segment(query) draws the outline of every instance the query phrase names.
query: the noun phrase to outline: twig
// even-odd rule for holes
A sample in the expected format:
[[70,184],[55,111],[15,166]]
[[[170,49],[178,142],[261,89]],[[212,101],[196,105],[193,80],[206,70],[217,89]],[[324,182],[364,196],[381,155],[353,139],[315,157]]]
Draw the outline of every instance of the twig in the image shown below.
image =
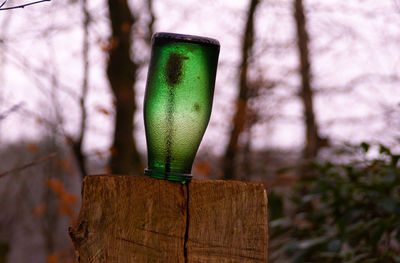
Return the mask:
[[49,160],[57,156],[58,153],[56,152],[54,152],[44,157],[27,164],[24,165],[10,170],[2,173],[0,173],[0,178],[13,173],[21,171],[33,166],[37,165],[41,163]]
[[148,24],[147,23],[147,28],[148,32],[146,40],[149,46],[151,45],[151,39],[154,32],[154,26],[156,18],[155,17],[153,7],[153,0],[147,0],[147,7],[150,18]]
[[7,10],[20,8],[24,8],[24,7],[40,3],[45,2],[49,2],[52,0],[41,0],[28,3],[16,6],[2,8],[5,4],[8,1],[6,0],[1,4],[0,8],[0,12],[2,10]]
[[1,8],[6,4],[7,0],[6,0],[0,5],[0,9]]
[[20,104],[17,104],[13,106],[9,109],[3,113],[0,114],[0,120],[1,120],[5,119],[8,115],[9,114],[18,110],[23,106],[23,103],[18,103]]

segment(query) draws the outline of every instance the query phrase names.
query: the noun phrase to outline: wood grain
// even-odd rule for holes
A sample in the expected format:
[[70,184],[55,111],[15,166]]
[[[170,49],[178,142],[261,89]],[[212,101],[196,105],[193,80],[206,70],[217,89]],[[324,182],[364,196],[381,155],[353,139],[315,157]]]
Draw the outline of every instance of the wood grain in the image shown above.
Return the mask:
[[80,262],[160,262],[161,257],[165,262],[184,262],[184,240],[186,228],[186,186],[162,180],[158,180],[147,177],[113,176],[87,176],[83,182],[82,206],[77,224],[71,228],[71,236],[76,249],[76,259]]
[[194,180],[189,186],[189,224],[188,239],[186,245],[188,258],[188,262],[261,262],[267,262],[267,201],[265,191],[262,185],[235,181],[198,181]]
[[262,185],[241,182],[219,181],[202,181],[194,180],[188,185],[140,176],[108,176],[89,176],[85,178],[82,188],[82,207],[77,221],[70,229],[70,235],[74,245],[76,262],[173,262],[177,263],[200,262],[267,262],[267,239],[266,196]]

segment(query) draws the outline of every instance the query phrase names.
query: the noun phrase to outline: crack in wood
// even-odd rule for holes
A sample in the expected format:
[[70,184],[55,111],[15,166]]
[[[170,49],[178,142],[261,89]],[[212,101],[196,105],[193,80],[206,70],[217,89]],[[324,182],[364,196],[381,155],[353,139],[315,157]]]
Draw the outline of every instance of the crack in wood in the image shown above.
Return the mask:
[[[111,263],[124,262],[175,262],[179,263],[200,262],[217,262],[254,263],[267,262],[267,200],[263,186],[235,182],[203,181],[194,180],[186,185],[145,177],[87,176],[83,188],[83,202],[78,221],[69,230],[75,249],[75,259],[79,262],[107,262]],[[101,207],[101,221],[97,213],[97,207]]]
[[189,231],[189,194],[189,184],[191,183],[187,183],[184,187],[186,186],[186,221],[186,225],[184,239],[184,246],[183,244],[184,250],[184,257],[185,263],[188,263],[188,255],[187,246]]

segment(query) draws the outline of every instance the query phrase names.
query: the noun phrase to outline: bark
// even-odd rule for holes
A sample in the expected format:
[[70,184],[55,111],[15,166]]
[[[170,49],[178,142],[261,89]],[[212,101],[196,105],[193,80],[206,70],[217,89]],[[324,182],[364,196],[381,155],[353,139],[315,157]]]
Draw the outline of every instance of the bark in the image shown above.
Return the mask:
[[239,93],[236,102],[236,110],[233,119],[233,126],[229,137],[229,141],[224,155],[223,164],[223,179],[236,179],[235,168],[235,162],[238,151],[239,138],[245,127],[246,123],[248,95],[248,70],[249,60],[251,56],[254,40],[254,22],[256,9],[259,2],[259,0],[251,0],[248,11],[247,20],[243,36],[241,55],[241,62],[239,68]]
[[131,31],[135,18],[130,10],[127,0],[108,0],[109,13],[111,25],[112,33],[107,70],[107,74],[115,100],[115,127],[110,166],[112,172],[118,174],[131,174],[135,171],[142,171],[143,169],[133,136],[134,126],[134,115],[136,107],[135,98],[134,85],[136,81],[136,72],[138,67],[131,57],[131,49],[133,42]]
[[82,187],[82,207],[77,221],[70,229],[70,235],[75,248],[75,257],[78,262],[124,262],[128,263],[161,262],[182,263],[186,262],[233,263],[256,263],[267,262],[268,229],[267,218],[267,199],[264,187],[260,184],[239,182],[193,180],[189,185],[141,176],[87,176]]
[[319,148],[319,144],[320,138],[318,132],[318,127],[316,122],[314,110],[312,82],[311,62],[309,52],[309,35],[307,29],[307,25],[306,16],[304,10],[303,0],[294,0],[294,13],[297,35],[297,43],[299,58],[299,72],[301,76],[301,89],[299,93],[304,108],[305,132],[305,146],[303,152],[303,156],[306,160],[317,156]]

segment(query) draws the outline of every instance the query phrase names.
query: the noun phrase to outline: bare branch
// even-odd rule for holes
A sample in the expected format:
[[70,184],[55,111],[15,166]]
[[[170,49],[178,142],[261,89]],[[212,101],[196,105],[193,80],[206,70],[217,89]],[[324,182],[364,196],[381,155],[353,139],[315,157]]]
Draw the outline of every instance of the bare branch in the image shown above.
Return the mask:
[[0,173],[0,178],[13,173],[21,171],[33,166],[37,165],[41,163],[49,160],[57,156],[58,153],[56,152],[54,152],[44,157],[27,164],[24,165],[13,169],[2,173]]
[[6,0],[0,5],[0,9],[1,8],[6,4],[7,0]]
[[8,115],[9,114],[18,110],[22,107],[24,103],[21,103],[17,104],[13,106],[9,109],[3,113],[0,114],[0,120],[1,120],[5,119]]
[[147,5],[148,13],[150,17],[149,22],[148,20],[147,31],[148,29],[147,39],[146,39],[149,45],[151,45],[151,39],[154,32],[154,28],[155,18],[153,7],[153,0],[148,0],[146,1]]
[[44,2],[49,2],[52,0],[43,0],[31,2],[24,4],[16,6],[2,8],[2,7],[7,1],[7,0],[3,2],[0,7],[0,11],[3,10],[9,10],[13,9],[24,8],[24,7],[32,5],[37,4]]
[[351,79],[346,83],[342,85],[334,86],[329,86],[321,85],[316,89],[314,89],[314,92],[319,95],[332,96],[332,94],[340,94],[347,93],[354,90],[358,86],[364,85],[368,84],[368,85],[377,83],[381,84],[388,83],[400,83],[400,77],[394,74],[367,73],[355,77],[355,78]]
[[[45,90],[45,86],[40,79],[41,77],[45,77],[51,81],[54,77],[54,73],[50,72],[49,67],[45,65],[41,67],[37,66],[29,61],[25,55],[19,53],[19,50],[15,49],[10,45],[6,46],[9,51],[7,54],[5,54],[8,61],[25,72],[26,74],[30,74],[37,84],[36,83],[36,87],[44,94],[42,95],[47,95],[49,91]],[[60,81],[57,81],[58,89],[69,96],[75,100],[78,100],[79,96],[73,89],[72,85],[65,83],[60,83]],[[52,80],[52,85],[54,84]]]
[[45,127],[52,130],[55,134],[60,136],[64,138],[68,137],[67,136],[65,133],[65,132],[59,123],[55,123],[54,121],[49,120],[42,116],[40,114],[33,111],[27,109],[23,109],[21,112],[21,113],[24,117],[28,117],[32,118]]

